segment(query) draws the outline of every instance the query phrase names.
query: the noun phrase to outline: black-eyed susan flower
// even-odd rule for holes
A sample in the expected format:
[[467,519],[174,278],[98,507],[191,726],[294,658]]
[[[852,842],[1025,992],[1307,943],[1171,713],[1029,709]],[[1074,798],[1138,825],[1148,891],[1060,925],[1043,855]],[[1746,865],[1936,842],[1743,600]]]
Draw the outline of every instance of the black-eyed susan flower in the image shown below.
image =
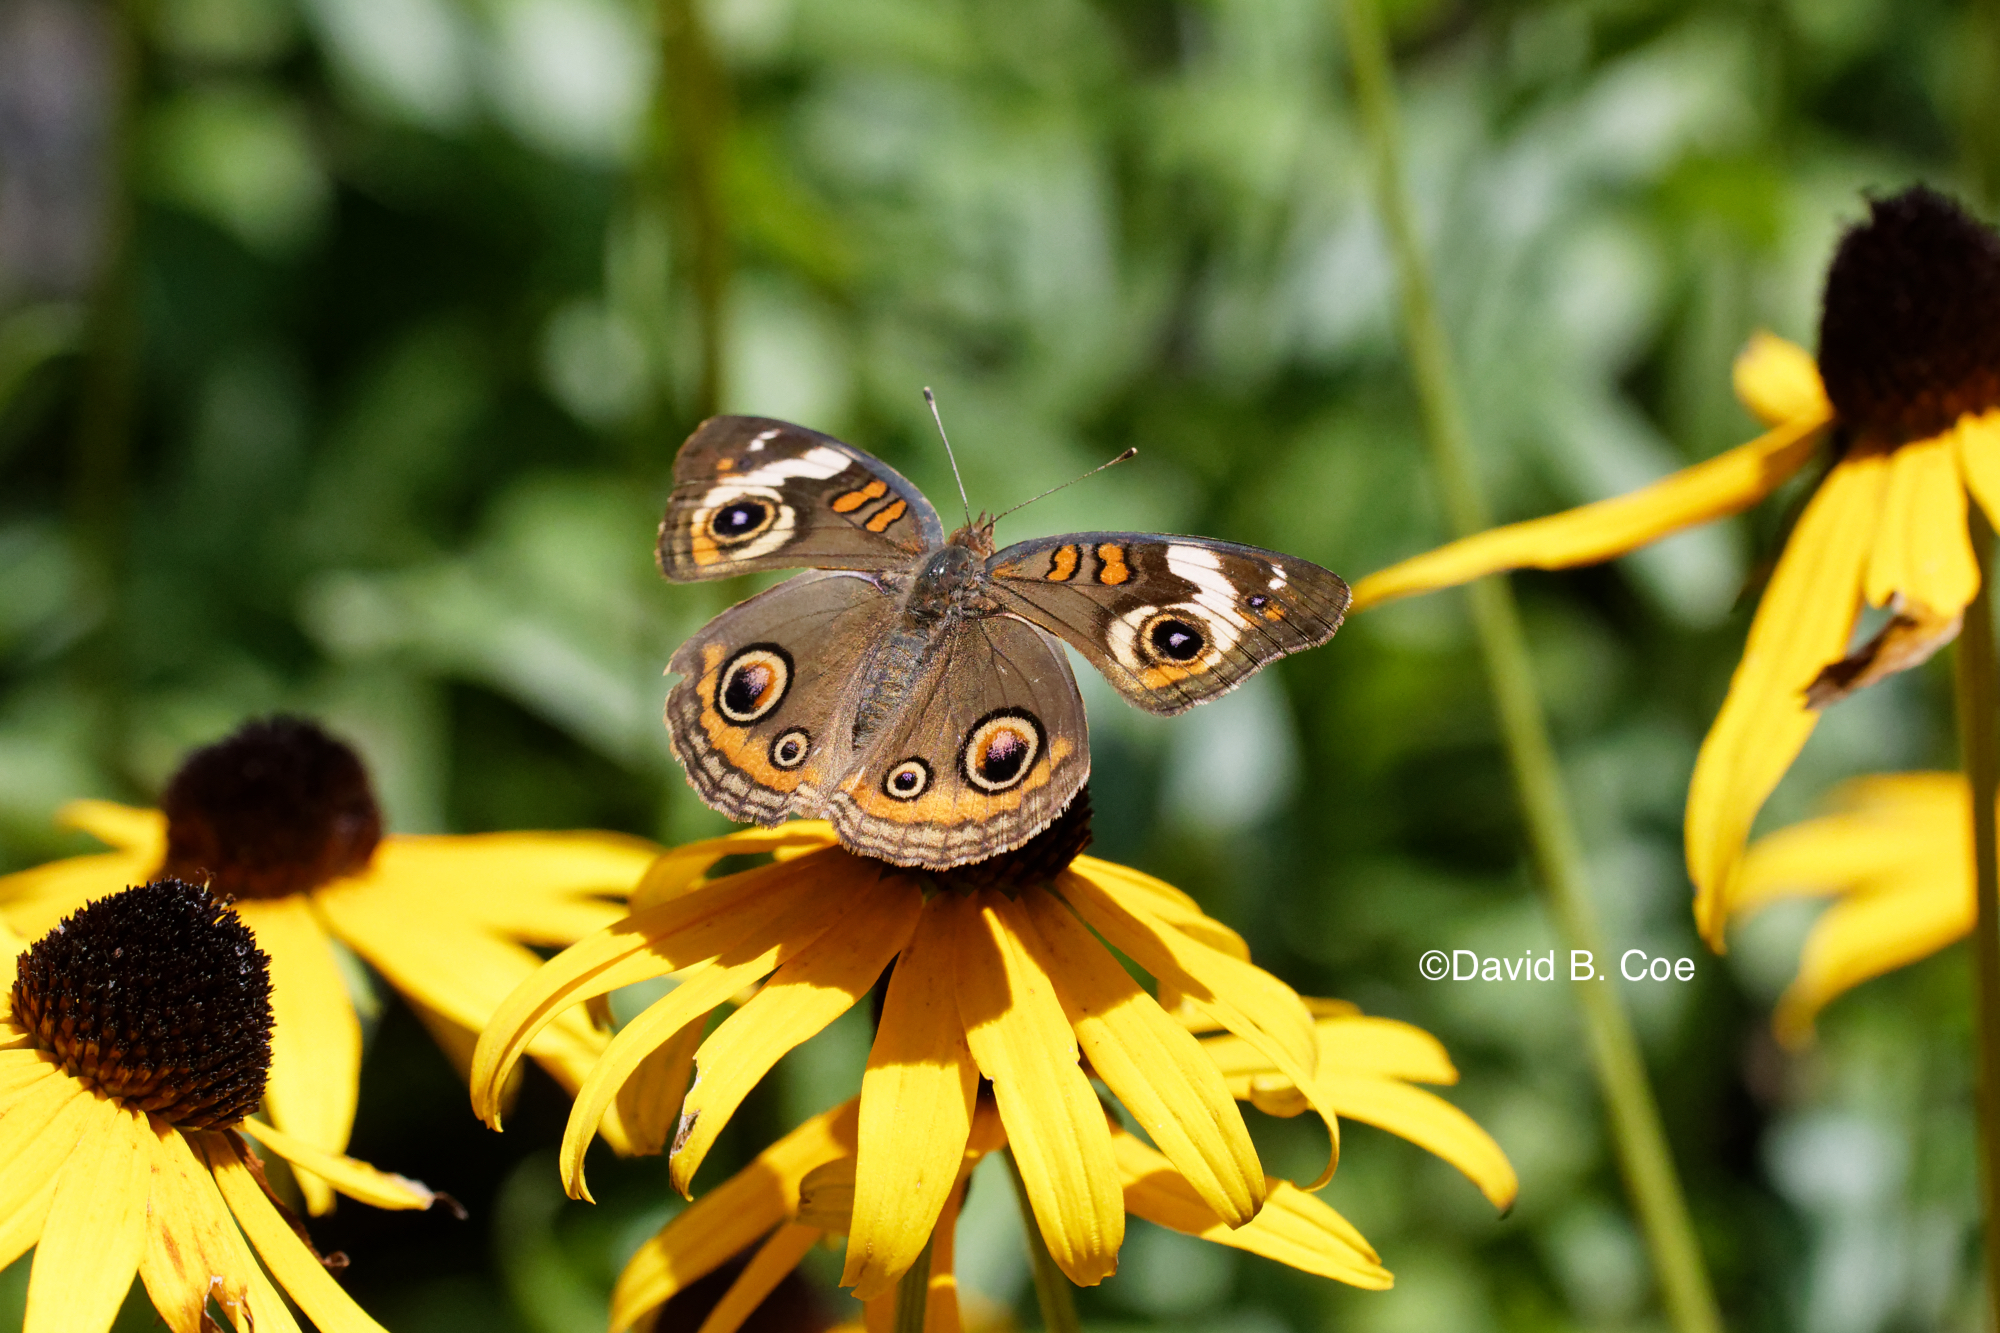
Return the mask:
[[[855,1201],[845,1280],[866,1300],[891,1289],[928,1243],[965,1154],[981,1079],[987,1080],[1041,1232],[1056,1263],[1073,1283],[1091,1286],[1113,1271],[1126,1215],[1114,1144],[1092,1076],[1126,1107],[1206,1207],[1231,1227],[1250,1222],[1266,1199],[1265,1177],[1223,1073],[1182,1023],[1126,973],[1107,943],[1153,977],[1161,990],[1241,1038],[1295,1084],[1332,1130],[1336,1117],[1315,1080],[1319,1048],[1312,1015],[1292,989],[1250,963],[1243,941],[1174,888],[1141,873],[1076,853],[1088,836],[1088,808],[1084,800],[1020,852],[936,876],[849,854],[818,821],[736,834],[666,854],[633,893],[632,915],[562,952],[507,1000],[481,1038],[471,1075],[474,1110],[497,1128],[507,1073],[538,1031],[574,1005],[633,982],[669,975],[678,984],[619,1032],[576,1096],[560,1157],[568,1192],[585,1198],[584,1152],[621,1089],[637,1083],[654,1115],[677,1115],[669,1177],[683,1194],[733,1110],[779,1058],[868,994],[893,963],[857,1109]],[[723,856],[761,850],[779,854],[772,863],[710,881],[700,876]],[[704,1038],[709,1013],[754,986],[757,990]]]
[[1789,1046],[1810,1042],[1818,1013],[1840,995],[1867,980],[1925,958],[1971,933],[1976,916],[1970,799],[1962,774],[1916,772],[1856,778],[1835,790],[1828,813],[1766,835],[1750,846],[1724,907],[1733,918],[1748,917],[1787,897],[1830,897],[1834,900],[1812,925],[1804,944],[1798,973],[1780,999],[1773,1016],[1776,1035]]
[[87,1333],[109,1327],[137,1274],[172,1333],[209,1333],[218,1313],[242,1333],[297,1329],[282,1291],[323,1331],[380,1331],[346,1295],[265,1183],[261,1162],[240,1133],[355,1197],[386,1207],[427,1208],[435,1196],[420,1185],[304,1144],[245,1119],[264,1096],[273,1022],[269,960],[237,915],[202,888],[165,879],[91,902],[13,959],[17,971],[0,1007],[0,1267],[33,1248],[24,1333]]
[[[753,1254],[702,1326],[701,1333],[731,1333],[812,1247],[832,1237],[848,1237],[850,1272],[858,1212],[859,1101],[855,1099],[806,1122],[680,1214],[635,1253],[613,1291],[611,1333],[650,1326],[667,1302],[741,1253]],[[1459,1166],[1499,1208],[1512,1205],[1515,1175],[1497,1145],[1458,1109],[1410,1082],[1455,1082],[1456,1072],[1435,1038],[1409,1025],[1365,1017],[1348,1004],[1308,1000],[1317,1015],[1318,1081],[1341,1111],[1410,1139]],[[1323,1200],[1283,1180],[1266,1179],[1264,1205],[1251,1222],[1232,1227],[1165,1156],[1113,1122],[1107,1125],[1125,1211],[1173,1230],[1267,1257],[1303,1271],[1368,1289],[1386,1289],[1392,1278],[1361,1233]],[[1007,1147],[1006,1129],[992,1100],[978,1100],[965,1148],[936,1223],[927,1282],[926,1333],[955,1333],[961,1326],[953,1264],[953,1228],[973,1169],[984,1156]],[[1242,1038],[1223,1033],[1202,1040],[1204,1051],[1223,1070],[1234,1094],[1278,1115],[1296,1115],[1309,1105],[1296,1086]],[[889,1330],[897,1291],[870,1298],[865,1328]]]
[[[1826,278],[1817,363],[1800,348],[1765,334],[1754,339],[1735,365],[1738,395],[1772,428],[1762,438],[1626,496],[1472,536],[1378,572],[1355,585],[1355,609],[1509,569],[1571,567],[1621,555],[1682,528],[1746,510],[1818,458],[1827,464],[1771,572],[1724,703],[1699,752],[1688,799],[1684,838],[1699,927],[1713,947],[1721,948],[1727,897],[1755,816],[1814,728],[1820,708],[1863,685],[1920,663],[1951,638],[1980,581],[1968,530],[1968,495],[1992,518],[2000,513],[2000,247],[2000,239],[1940,194],[1920,187],[1871,204],[1871,218],[1844,236]],[[1850,651],[1850,639],[1863,602],[1893,612],[1882,632]]]
[[[0,878],[0,912],[21,934],[36,936],[87,900],[162,874],[204,884],[230,900],[270,957],[276,1025],[266,1099],[271,1124],[312,1148],[338,1153],[348,1142],[358,1096],[363,1034],[336,941],[364,959],[403,997],[462,1068],[479,1029],[504,997],[542,961],[531,947],[565,945],[618,918],[624,896],[659,850],[643,840],[603,833],[515,833],[461,836],[385,836],[365,769],[353,751],[309,722],[283,717],[249,724],[222,742],[194,752],[170,781],[159,811],[95,801],[75,801],[60,818],[112,847]],[[606,1045],[606,1036],[580,1011],[563,1015],[539,1035],[528,1053],[572,1093]],[[328,1184],[307,1170],[298,1181],[314,1214],[333,1206]],[[614,1111],[606,1131],[621,1149],[632,1145]]]

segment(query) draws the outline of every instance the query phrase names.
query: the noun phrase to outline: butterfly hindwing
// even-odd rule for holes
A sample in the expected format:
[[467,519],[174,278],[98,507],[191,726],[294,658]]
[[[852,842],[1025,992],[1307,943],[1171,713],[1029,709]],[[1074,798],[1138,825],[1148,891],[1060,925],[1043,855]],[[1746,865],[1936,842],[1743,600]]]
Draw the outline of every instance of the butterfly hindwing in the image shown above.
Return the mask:
[[692,784],[707,804],[733,819],[771,825],[789,816],[818,817],[825,794],[853,761],[849,722],[855,706],[851,686],[861,662],[893,625],[902,593],[866,576],[809,571],[723,612],[679,648],[667,668],[683,677],[669,691],[665,714],[671,743]]
[[1062,813],[1089,775],[1088,731],[1081,696],[1059,643],[1033,625],[1004,616],[963,621],[950,628],[870,731],[861,736],[856,763],[828,794],[825,811],[845,846],[892,862],[941,868],[984,859],[1023,844]]
[[1056,634],[1078,649],[1127,698],[1148,711],[1171,715],[1226,692],[1263,666],[1286,654],[1326,642],[1338,627],[1349,601],[1349,588],[1339,577],[1311,562],[1254,547],[1201,538],[1098,531],[1037,539],[1006,547],[987,560],[987,569],[1009,610]]
[[678,581],[714,579],[757,570],[809,567],[860,570],[898,570],[943,541],[942,526],[933,508],[917,488],[886,464],[834,438],[786,422],[760,417],[718,416],[703,423],[680,450],[674,466],[674,489],[659,533],[658,559],[665,576]]

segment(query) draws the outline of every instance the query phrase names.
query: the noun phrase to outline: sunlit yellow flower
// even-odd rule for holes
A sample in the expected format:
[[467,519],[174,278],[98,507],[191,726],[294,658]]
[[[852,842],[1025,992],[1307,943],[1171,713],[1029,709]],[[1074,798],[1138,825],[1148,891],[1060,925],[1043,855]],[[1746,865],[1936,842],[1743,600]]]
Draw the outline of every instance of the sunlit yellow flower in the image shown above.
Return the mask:
[[[904,870],[842,851],[822,821],[744,832],[668,853],[632,894],[633,915],[567,949],[505,1002],[480,1040],[471,1076],[475,1111],[498,1127],[498,1092],[526,1041],[567,1008],[630,983],[670,974],[679,984],[623,1028],[578,1093],[562,1148],[561,1167],[571,1196],[584,1198],[583,1157],[601,1115],[634,1083],[654,1115],[679,1112],[669,1176],[683,1194],[732,1112],[775,1062],[863,997],[894,963],[858,1104],[854,1220],[844,1281],[866,1300],[890,1289],[928,1242],[966,1150],[980,1078],[988,1079],[1037,1221],[1055,1261],[1074,1283],[1092,1286],[1113,1270],[1125,1223],[1117,1150],[1090,1076],[1100,1080],[1150,1136],[1205,1207],[1234,1227],[1253,1219],[1267,1196],[1263,1172],[1223,1073],[1182,1023],[1131,978],[1106,943],[1151,975],[1165,992],[1238,1036],[1295,1085],[1333,1128],[1334,1106],[1316,1082],[1319,1048],[1311,1013],[1290,988],[1248,962],[1244,942],[1172,887],[1133,870],[1074,853],[1088,835],[1083,802],[1021,852],[939,876]],[[712,881],[697,878],[725,854],[775,850],[775,862]],[[703,1039],[710,1011],[760,983],[762,987]]]
[[136,1272],[172,1333],[207,1333],[217,1311],[242,1333],[298,1329],[281,1290],[325,1333],[380,1330],[341,1289],[265,1184],[262,1165],[239,1131],[247,1130],[268,1149],[358,1199],[390,1208],[427,1208],[435,1196],[419,1184],[311,1147],[243,1117],[261,1100],[271,1052],[272,1010],[267,959],[236,915],[201,888],[165,880],[103,898],[81,909],[15,960],[19,972],[0,1003],[0,1268],[34,1248],[23,1333],[90,1333],[110,1327]]
[[1805,943],[1797,976],[1781,998],[1773,1018],[1779,1040],[1796,1047],[1810,1041],[1817,1014],[1838,995],[1874,977],[1924,958],[1969,934],[1976,916],[1970,801],[1964,777],[1953,773],[1921,772],[1858,778],[1837,789],[1828,814],[1766,835],[1749,848],[1727,905],[1731,917],[1747,917],[1783,898],[1824,895],[1836,899],[1813,924]]
[[[1990,518],[2000,513],[2000,250],[2000,239],[1941,196],[1920,188],[1871,205],[1871,219],[1845,236],[1828,273],[1817,363],[1800,348],[1765,334],[1755,338],[1735,364],[1738,396],[1773,429],[1759,439],[1627,496],[1475,535],[1381,571],[1354,585],[1354,609],[1516,568],[1560,568],[1600,561],[1755,504],[1819,456],[1829,464],[1791,530],[1753,619],[1742,660],[1697,759],[1688,799],[1684,837],[1700,930],[1720,950],[1729,888],[1756,814],[1811,733],[1821,707],[1865,684],[1920,663],[1952,637],[1980,581],[1968,533],[1968,493]],[[1862,602],[1894,612],[1881,634],[1849,651]]]
[[[193,753],[168,787],[161,812],[90,800],[71,803],[60,818],[113,847],[0,878],[0,912],[22,935],[37,936],[84,902],[164,873],[207,884],[234,904],[271,959],[276,1026],[266,1107],[272,1123],[304,1143],[331,1153],[347,1146],[358,1096],[362,1032],[334,940],[363,957],[405,999],[462,1069],[476,1033],[504,997],[541,963],[530,946],[563,946],[619,917],[624,896],[659,850],[643,840],[596,832],[384,837],[365,771],[353,752],[309,723],[282,718],[249,724],[231,738]],[[579,1009],[550,1024],[527,1052],[573,1093],[608,1040]],[[325,1213],[334,1200],[327,1183],[308,1171],[298,1177],[312,1212]],[[633,1146],[615,1113],[606,1130],[621,1150]]]
[[[802,1125],[679,1215],[635,1253],[613,1291],[612,1333],[649,1324],[668,1300],[745,1250],[757,1249],[699,1333],[731,1333],[811,1247],[830,1235],[850,1236],[856,1214],[858,1104],[853,1100]],[[1436,1039],[1410,1025],[1363,1017],[1350,1004],[1308,1000],[1317,1013],[1318,1080],[1344,1113],[1394,1132],[1439,1154],[1467,1173],[1497,1207],[1511,1206],[1517,1184],[1511,1167],[1491,1139],[1456,1108],[1404,1080],[1450,1083],[1457,1075]],[[1304,1271],[1370,1289],[1385,1289],[1392,1281],[1375,1251],[1352,1225],[1322,1200],[1282,1180],[1266,1179],[1266,1203],[1250,1223],[1231,1228],[1161,1153],[1112,1123],[1108,1130],[1126,1211],[1173,1230],[1271,1258]],[[953,1228],[970,1173],[984,1155],[1006,1147],[1006,1131],[991,1101],[978,1102],[963,1157],[936,1223],[925,1326],[928,1333],[956,1333],[961,1323],[952,1260]],[[1309,1105],[1294,1085],[1240,1037],[1221,1034],[1202,1041],[1205,1052],[1223,1068],[1234,1094],[1278,1115],[1297,1114]],[[891,1328],[894,1290],[869,1300],[866,1326],[870,1333]]]

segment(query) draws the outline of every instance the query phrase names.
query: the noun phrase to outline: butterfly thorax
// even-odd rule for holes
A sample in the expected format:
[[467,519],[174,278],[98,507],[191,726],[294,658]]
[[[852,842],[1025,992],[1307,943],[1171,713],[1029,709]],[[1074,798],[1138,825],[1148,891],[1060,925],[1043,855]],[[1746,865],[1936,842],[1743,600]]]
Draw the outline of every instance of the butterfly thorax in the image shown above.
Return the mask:
[[982,555],[974,544],[957,540],[971,530],[961,529],[946,545],[923,556],[914,569],[914,579],[905,604],[905,618],[916,626],[930,628],[945,620],[979,618],[1000,613],[1004,607],[994,592]]

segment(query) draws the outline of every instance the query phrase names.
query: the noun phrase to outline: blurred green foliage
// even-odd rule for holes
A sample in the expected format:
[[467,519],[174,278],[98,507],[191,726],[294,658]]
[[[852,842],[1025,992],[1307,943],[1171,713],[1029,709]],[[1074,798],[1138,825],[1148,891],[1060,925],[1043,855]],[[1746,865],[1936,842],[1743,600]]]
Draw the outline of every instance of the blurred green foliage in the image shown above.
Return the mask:
[[[0,0],[0,868],[84,849],[50,815],[77,795],[150,800],[185,749],[277,708],[313,712],[364,749],[396,830],[598,826],[681,840],[719,827],[681,782],[658,720],[671,648],[743,588],[667,587],[650,570],[650,543],[678,440],[712,409],[792,417],[881,453],[939,497],[953,489],[917,390],[936,386],[977,502],[999,508],[1134,444],[1143,460],[1010,519],[1010,535],[1100,526],[1192,531],[1279,547],[1357,576],[1439,539],[1332,5],[1289,0],[413,0]],[[2000,165],[2000,10],[1934,1],[1409,0],[1394,9],[1413,180],[1491,493],[1511,518],[1626,489],[1753,432],[1729,393],[1729,357],[1757,326],[1812,342],[1821,267],[1863,195],[1923,179],[1984,199]],[[1223,701],[1171,723],[1139,716],[1089,677],[1099,849],[1188,887],[1290,982],[1439,1032],[1466,1074],[1454,1097],[1494,1132],[1522,1172],[1520,1205],[1499,1221],[1448,1167],[1358,1126],[1327,1198],[1358,1222],[1399,1277],[1391,1294],[1355,1293],[1135,1223],[1120,1276],[1081,1298],[1092,1327],[1246,1332],[1662,1328],[1562,986],[1423,982],[1422,949],[1550,949],[1460,601],[1451,594],[1372,612]],[[1630,990],[1730,1327],[1851,1333],[1977,1324],[1966,966],[1956,950],[1841,1001],[1812,1052],[1781,1055],[1765,1027],[1811,909],[1771,913],[1716,959],[1692,935],[1678,819],[1690,763],[1742,643],[1743,589],[1782,517],[1781,503],[1604,568],[1518,580],[1613,941],[1698,962],[1696,982]],[[550,1156],[564,1106],[535,1081],[502,1138],[475,1125],[448,1065],[392,1001],[372,1034],[355,1152],[464,1199],[472,1220],[343,1211],[318,1230],[354,1258],[349,1285],[397,1333],[593,1328],[624,1255],[675,1208],[658,1162],[594,1165],[595,1209],[563,1200]],[[1903,677],[1835,709],[1765,817],[1796,818],[1840,775],[1951,762],[1946,683],[1936,671]],[[714,1175],[857,1085],[865,1014],[790,1057],[717,1151]],[[961,1230],[966,1287],[1034,1321],[1008,1190],[982,1179]],[[1256,1123],[1274,1169],[1306,1169],[1319,1145],[1300,1124]],[[826,1315],[852,1313],[820,1255],[807,1269]],[[0,1275],[0,1323],[18,1317],[25,1267]]]

